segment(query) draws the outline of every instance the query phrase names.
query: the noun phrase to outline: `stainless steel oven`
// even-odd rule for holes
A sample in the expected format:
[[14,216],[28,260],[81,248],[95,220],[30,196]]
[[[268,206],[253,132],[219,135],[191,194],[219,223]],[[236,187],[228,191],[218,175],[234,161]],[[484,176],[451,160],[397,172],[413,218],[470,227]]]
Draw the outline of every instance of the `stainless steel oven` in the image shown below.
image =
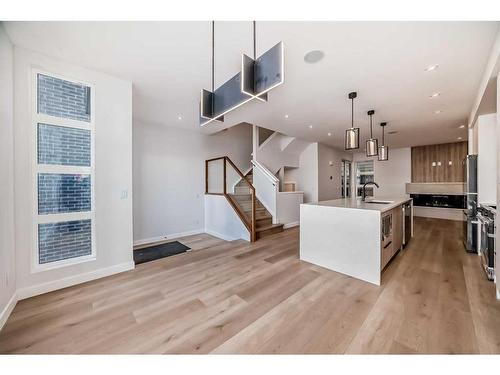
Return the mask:
[[489,280],[494,280],[495,274],[495,221],[496,211],[493,207],[485,205],[480,205],[477,216],[480,228],[479,241],[479,247],[482,267],[485,271],[486,275]]
[[403,247],[407,246],[412,236],[412,230],[413,232],[412,223],[412,201],[410,201],[404,204],[403,205]]

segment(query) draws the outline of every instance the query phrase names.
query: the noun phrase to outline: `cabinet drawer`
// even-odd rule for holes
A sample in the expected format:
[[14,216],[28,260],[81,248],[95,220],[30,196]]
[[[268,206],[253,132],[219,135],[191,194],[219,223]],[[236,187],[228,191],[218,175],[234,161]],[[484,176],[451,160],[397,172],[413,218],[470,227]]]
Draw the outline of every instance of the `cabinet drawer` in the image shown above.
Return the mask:
[[394,254],[394,250],[393,242],[392,242],[388,244],[387,247],[381,249],[381,270],[385,267],[390,260]]

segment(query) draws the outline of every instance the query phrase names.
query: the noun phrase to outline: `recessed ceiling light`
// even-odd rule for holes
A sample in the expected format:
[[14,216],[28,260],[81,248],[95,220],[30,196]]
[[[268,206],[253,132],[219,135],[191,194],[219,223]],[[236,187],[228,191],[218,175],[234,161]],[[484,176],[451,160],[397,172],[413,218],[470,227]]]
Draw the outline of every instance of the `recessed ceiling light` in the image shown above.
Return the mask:
[[332,134],[330,131],[327,135],[330,137]]
[[288,116],[290,115],[286,114],[284,116],[286,119],[290,117]]
[[459,137],[456,139],[461,140],[462,140],[462,137]]
[[304,57],[304,61],[308,63],[313,64],[318,62],[324,58],[324,52],[320,50],[315,50],[308,52]]
[[442,110],[437,110],[433,113],[438,114],[442,113]]
[[182,120],[182,116],[180,115],[178,115],[177,118],[178,120]]
[[311,125],[308,126],[310,130],[311,129],[314,127]]
[[439,66],[440,65],[434,64],[436,65],[427,66],[429,67],[425,68],[425,71],[428,72],[436,70]]
[[437,93],[434,93],[428,97],[432,98],[435,98],[441,95],[441,93],[439,92],[435,92]]
[[461,129],[465,128],[465,125],[460,125],[459,128]]

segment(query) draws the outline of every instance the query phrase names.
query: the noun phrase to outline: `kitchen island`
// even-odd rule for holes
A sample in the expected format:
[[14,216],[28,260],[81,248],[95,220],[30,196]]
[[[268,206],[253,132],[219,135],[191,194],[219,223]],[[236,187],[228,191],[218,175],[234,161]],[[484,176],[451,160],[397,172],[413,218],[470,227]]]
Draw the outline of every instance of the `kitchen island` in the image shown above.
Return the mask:
[[406,225],[412,227],[412,199],[407,197],[368,199],[364,201],[359,198],[347,198],[303,204],[300,207],[300,259],[377,285],[381,283],[381,273],[392,257],[402,248],[405,222],[403,207],[410,203],[409,218]]

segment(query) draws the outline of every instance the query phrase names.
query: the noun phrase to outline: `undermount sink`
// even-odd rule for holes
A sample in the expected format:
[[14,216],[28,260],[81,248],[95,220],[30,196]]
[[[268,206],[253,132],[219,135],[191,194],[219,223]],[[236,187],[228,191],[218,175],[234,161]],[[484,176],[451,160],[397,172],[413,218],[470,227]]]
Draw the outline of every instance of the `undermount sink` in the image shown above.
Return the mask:
[[373,199],[365,201],[365,203],[382,204],[389,204],[394,203],[394,201],[386,200],[382,200]]

